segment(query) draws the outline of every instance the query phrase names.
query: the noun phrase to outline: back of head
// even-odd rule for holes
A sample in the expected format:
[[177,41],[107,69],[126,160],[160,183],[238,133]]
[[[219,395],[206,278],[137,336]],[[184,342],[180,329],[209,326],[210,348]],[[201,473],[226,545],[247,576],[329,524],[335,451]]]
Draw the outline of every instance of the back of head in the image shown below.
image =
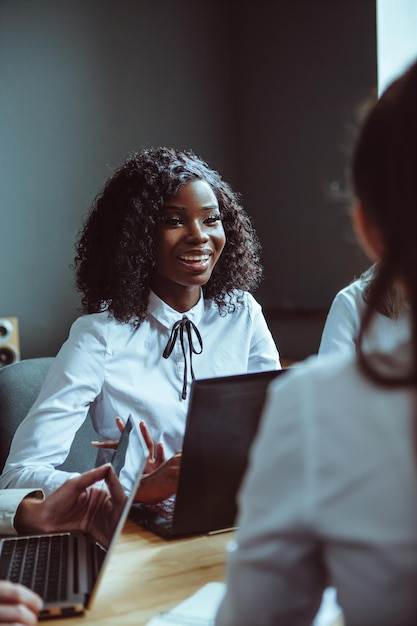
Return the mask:
[[364,318],[362,332],[365,330],[376,310],[376,305],[385,289],[396,281],[404,287],[406,299],[411,309],[413,357],[412,369],[405,379],[395,381],[384,379],[369,369],[359,346],[360,361],[370,375],[376,380],[390,384],[408,383],[417,384],[417,62],[388,87],[381,97],[369,110],[360,130],[352,160],[352,180],[354,192],[371,223],[376,227],[382,242],[383,254],[376,276],[372,295],[369,299],[367,311]]

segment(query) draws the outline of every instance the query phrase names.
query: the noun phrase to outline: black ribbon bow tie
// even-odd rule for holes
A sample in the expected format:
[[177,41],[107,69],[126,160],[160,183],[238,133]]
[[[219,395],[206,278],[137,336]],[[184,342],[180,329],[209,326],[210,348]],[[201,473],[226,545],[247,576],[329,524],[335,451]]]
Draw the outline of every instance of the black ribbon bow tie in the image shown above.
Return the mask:
[[[179,320],[173,325],[169,339],[163,353],[163,357],[167,359],[171,354],[178,337],[179,336],[180,343],[184,359],[184,373],[182,395],[182,399],[186,399],[187,395],[187,358],[184,337],[184,333],[187,334],[189,349],[190,370],[193,381],[195,378],[192,363],[192,354],[201,354],[203,350],[203,344],[201,336],[196,326],[188,317],[184,315],[181,320]],[[194,333],[197,339],[200,348],[198,351],[194,346],[192,333]]]

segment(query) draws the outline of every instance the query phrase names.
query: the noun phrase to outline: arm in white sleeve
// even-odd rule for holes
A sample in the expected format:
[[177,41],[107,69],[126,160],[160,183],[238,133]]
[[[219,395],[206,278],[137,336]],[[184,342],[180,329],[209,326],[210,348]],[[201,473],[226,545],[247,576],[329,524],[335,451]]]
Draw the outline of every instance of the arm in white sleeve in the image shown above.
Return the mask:
[[69,478],[77,474],[55,469],[67,459],[76,432],[85,420],[90,406],[99,394],[103,383],[106,352],[106,341],[99,324],[94,325],[94,316],[83,316],[74,323],[68,339],[64,344],[50,368],[43,386],[37,399],[26,417],[16,431],[5,467],[0,478],[0,488],[21,487],[41,488],[48,494],[55,490]]
[[295,626],[312,622],[319,607],[325,583],[325,577],[319,547],[312,532],[311,511],[313,499],[309,462],[309,438],[302,419],[297,419],[298,403],[304,389],[292,386],[286,391],[286,375],[272,385],[267,406],[257,439],[251,452],[249,468],[239,497],[240,509],[236,544],[229,549],[226,583],[226,593],[218,613],[216,626],[241,626],[291,624]]
[[251,296],[249,298],[251,309],[251,313],[252,329],[248,367],[248,372],[256,372],[262,370],[268,370],[281,369],[280,356],[276,345],[268,326],[259,303]]
[[0,490],[0,535],[17,535],[16,531],[14,527],[14,519],[18,508],[23,499],[29,495],[33,495],[33,497],[39,498],[43,497],[42,491],[37,490],[35,492],[31,489],[9,489],[5,490]]
[[347,355],[356,353],[357,338],[359,333],[361,317],[365,304],[362,298],[359,280],[339,292],[334,299],[329,311],[324,327],[318,352],[319,356],[332,353],[337,353]]

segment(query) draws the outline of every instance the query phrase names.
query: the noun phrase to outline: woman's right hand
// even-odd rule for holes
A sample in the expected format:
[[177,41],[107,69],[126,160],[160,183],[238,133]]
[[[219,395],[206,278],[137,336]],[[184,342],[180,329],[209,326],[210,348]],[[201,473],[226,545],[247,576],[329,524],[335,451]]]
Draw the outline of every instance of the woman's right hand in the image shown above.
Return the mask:
[[32,591],[22,585],[2,580],[0,583],[0,626],[12,625],[17,626],[32,626],[38,623],[37,616],[42,607],[42,601],[40,597]]
[[149,452],[149,456],[146,462],[141,481],[136,493],[135,502],[139,502],[151,504],[163,501],[176,493],[178,481],[181,457],[181,452],[178,452],[172,457],[165,462],[165,451],[162,443],[155,444],[146,426],[145,422],[141,421],[139,425],[141,433],[143,437]]
[[177,489],[181,457],[181,452],[177,452],[176,454],[153,471],[147,474],[143,474],[135,496],[135,502],[150,504],[154,504],[163,501],[176,493]]
[[[139,422],[140,430],[149,452],[149,456],[146,462],[142,478],[135,497],[135,502],[149,503],[156,503],[166,499],[176,493],[178,481],[181,456],[181,452],[178,452],[166,462],[165,457],[165,453],[163,444],[154,442],[144,421]],[[102,442],[91,442],[96,448],[116,449],[118,444],[118,440],[107,440]],[[116,416],[116,424],[120,432],[122,433],[125,425],[121,417]]]

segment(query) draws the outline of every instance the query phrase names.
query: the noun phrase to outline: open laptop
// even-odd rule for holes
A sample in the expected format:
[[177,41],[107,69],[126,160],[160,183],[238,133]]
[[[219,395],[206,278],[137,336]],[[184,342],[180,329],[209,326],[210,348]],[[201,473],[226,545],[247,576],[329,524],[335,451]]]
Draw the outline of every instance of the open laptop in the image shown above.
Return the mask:
[[131,509],[130,517],[165,539],[217,531],[234,527],[237,512],[236,495],[247,465],[249,449],[257,429],[269,383],[285,370],[268,371],[207,379],[193,380],[184,437],[178,486],[176,496],[162,503],[154,505],[134,504]]
[[115,509],[114,516],[105,532],[101,527],[89,534],[76,531],[30,536],[7,537],[0,540],[0,578],[22,583],[37,592],[44,599],[44,605],[39,618],[72,616],[79,614],[91,606],[106,566],[122,529],[136,491],[149,452],[137,427],[129,417],[112,462],[117,475],[121,475],[129,464],[128,472],[131,476],[133,464],[127,453],[128,449],[135,451],[135,474],[128,497],[123,491],[120,506]]

